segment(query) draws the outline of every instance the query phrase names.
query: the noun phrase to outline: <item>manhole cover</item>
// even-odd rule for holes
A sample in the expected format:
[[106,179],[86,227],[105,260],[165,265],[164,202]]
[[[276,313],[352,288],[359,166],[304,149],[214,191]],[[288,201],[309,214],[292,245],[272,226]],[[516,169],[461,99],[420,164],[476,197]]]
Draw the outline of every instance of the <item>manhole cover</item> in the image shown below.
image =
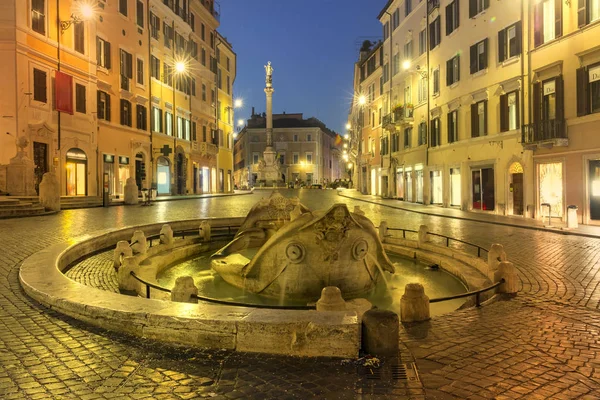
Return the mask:
[[406,394],[408,389],[416,389],[421,388],[419,377],[414,363],[407,363],[397,359],[387,360],[382,362],[379,368],[367,367],[361,365],[357,367],[358,379],[356,383],[356,391],[360,394],[392,394],[401,395]]

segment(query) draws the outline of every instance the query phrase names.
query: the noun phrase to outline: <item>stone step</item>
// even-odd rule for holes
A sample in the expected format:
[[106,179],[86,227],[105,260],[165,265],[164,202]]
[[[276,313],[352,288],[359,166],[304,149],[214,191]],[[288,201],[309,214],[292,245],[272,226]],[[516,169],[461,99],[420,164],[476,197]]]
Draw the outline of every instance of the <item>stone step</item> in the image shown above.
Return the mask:
[[31,206],[31,207],[20,209],[0,209],[0,218],[18,217],[23,216],[33,216],[38,215],[46,213],[45,212],[44,208],[40,206]]
[[102,197],[90,196],[61,196],[61,209],[69,209],[84,208],[99,207],[103,205]]
[[[9,209],[13,209],[31,208],[33,205],[33,203],[25,202],[19,202],[15,203],[5,204],[2,202],[0,202],[0,209],[5,209],[3,210]],[[37,203],[36,206],[38,206]]]
[[0,205],[15,205],[20,203],[20,199],[13,198],[11,197],[0,197]]

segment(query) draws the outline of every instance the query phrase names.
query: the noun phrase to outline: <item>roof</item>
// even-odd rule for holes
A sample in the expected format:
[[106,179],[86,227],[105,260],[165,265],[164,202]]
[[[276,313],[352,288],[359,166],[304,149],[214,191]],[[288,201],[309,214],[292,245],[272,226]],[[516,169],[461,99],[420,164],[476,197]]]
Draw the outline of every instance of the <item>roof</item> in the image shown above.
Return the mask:
[[395,0],[388,0],[386,4],[379,14],[377,18],[379,21],[385,13],[394,1]]
[[[332,136],[338,135],[337,133],[326,127],[326,125],[322,122],[316,118],[312,117],[307,119],[287,118],[273,119],[273,128],[320,128],[324,132]],[[253,120],[248,120],[248,129],[266,129],[266,120],[262,118]]]

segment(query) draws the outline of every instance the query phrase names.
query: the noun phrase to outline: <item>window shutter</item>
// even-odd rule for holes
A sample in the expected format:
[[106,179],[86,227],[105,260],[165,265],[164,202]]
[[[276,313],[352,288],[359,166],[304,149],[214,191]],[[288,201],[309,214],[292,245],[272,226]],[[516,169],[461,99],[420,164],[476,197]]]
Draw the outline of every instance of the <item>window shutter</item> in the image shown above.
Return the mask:
[[557,76],[555,81],[556,83],[556,120],[564,120],[564,86],[563,75]]
[[127,69],[127,77],[131,79],[132,79],[133,75],[132,58],[132,54],[128,53],[126,53]]
[[103,111],[101,105],[101,92],[99,91],[97,91],[97,112],[98,118],[104,119],[103,118]]
[[128,124],[127,125],[131,127],[132,125],[132,107],[130,102],[126,101],[126,104],[128,112],[127,114],[128,120]]
[[454,2],[455,6],[455,12],[454,19],[456,22],[456,26],[454,27],[455,29],[459,27],[460,25],[460,15],[459,10],[460,6],[460,2],[459,0],[455,0]]
[[504,94],[500,96],[500,132],[504,132],[508,131],[508,98],[507,94]]
[[469,18],[473,18],[477,13],[477,0],[469,0]]
[[542,44],[543,42],[543,3],[539,3],[535,5],[534,14],[534,46],[536,47]]
[[452,143],[451,132],[451,128],[452,120],[451,115],[452,117],[452,112],[451,112],[447,114],[447,131],[448,135],[447,139],[448,143]]
[[488,111],[487,107],[488,101],[486,100],[484,100],[484,132],[482,132],[483,135],[487,135],[488,131]]
[[488,50],[489,46],[488,45],[489,41],[487,37],[485,40],[484,38],[484,61],[483,69],[486,69],[488,66]]
[[588,0],[578,0],[578,27],[581,27],[589,23],[589,21],[587,17],[587,4]]
[[589,100],[588,102],[589,94],[588,90],[589,80],[588,70],[584,67],[576,70],[577,88],[577,116],[581,116],[589,114]]
[[111,67],[111,46],[109,42],[105,42],[105,60],[104,60],[106,69],[110,69]]
[[472,133],[471,136],[474,137],[478,137],[479,135],[479,129],[477,114],[477,103],[473,103],[472,105],[471,103],[471,129]]
[[123,125],[124,125],[124,99],[121,99],[120,102],[120,124]]
[[484,10],[489,8],[489,0],[484,0]]
[[473,74],[477,72],[477,44],[470,46],[470,74]]
[[439,15],[436,19],[436,21],[437,29],[435,30],[436,34],[436,43],[439,44],[441,43],[441,22],[440,17]]
[[520,126],[520,92],[518,91],[517,90],[515,98],[516,118],[516,127],[519,128]]
[[498,62],[502,62],[506,59],[505,54],[505,47],[506,29],[504,29],[498,32]]
[[100,64],[102,60],[101,59],[101,41],[99,37],[96,37],[96,54],[97,64]]
[[555,37],[557,38],[562,36],[562,13],[563,9],[562,0],[555,0]]
[[542,96],[541,89],[541,82],[537,82],[533,84],[533,118],[534,124],[538,124],[540,122],[541,118],[541,94]]
[[455,56],[456,60],[456,79],[455,83],[456,82],[460,81],[460,55],[457,55]]
[[448,35],[452,32],[451,27],[452,29],[452,15],[451,10],[452,4],[451,4],[447,6],[446,7],[446,31],[446,35]]
[[452,68],[452,59],[451,59],[447,61],[446,69],[447,75],[446,74],[447,79],[446,80],[447,86],[450,86],[452,83],[452,77],[453,73]]
[[521,54],[522,48],[522,21],[520,21],[515,24],[515,31],[516,48],[517,54]]
[[106,116],[105,120],[110,121],[111,121],[111,96],[107,93],[105,94],[106,104]]

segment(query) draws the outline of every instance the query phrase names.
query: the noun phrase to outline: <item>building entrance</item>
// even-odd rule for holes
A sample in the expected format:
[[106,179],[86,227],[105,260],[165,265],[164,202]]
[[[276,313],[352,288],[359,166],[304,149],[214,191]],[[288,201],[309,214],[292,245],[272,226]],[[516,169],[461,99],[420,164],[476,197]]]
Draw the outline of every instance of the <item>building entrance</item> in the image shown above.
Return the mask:
[[487,211],[493,211],[495,207],[494,176],[494,169],[491,168],[472,169],[472,193],[473,199],[472,208]]

